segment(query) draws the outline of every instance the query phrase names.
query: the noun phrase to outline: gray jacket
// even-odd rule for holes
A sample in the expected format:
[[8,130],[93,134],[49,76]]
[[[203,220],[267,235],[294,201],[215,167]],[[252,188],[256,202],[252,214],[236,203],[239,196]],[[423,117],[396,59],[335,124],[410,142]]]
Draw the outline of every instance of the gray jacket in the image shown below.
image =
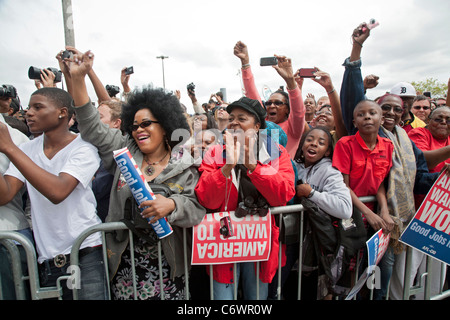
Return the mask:
[[[166,217],[173,229],[173,233],[161,240],[163,252],[171,268],[171,278],[182,275],[184,271],[183,246],[182,236],[183,228],[190,228],[200,223],[207,211],[198,203],[194,190],[199,178],[198,170],[192,166],[193,159],[182,159],[172,156],[167,167],[163,171],[153,182],[165,184],[172,190],[171,198],[176,203],[176,209]],[[91,102],[75,108],[78,127],[83,139],[91,143],[98,148],[99,154],[103,162],[105,169],[114,174],[113,186],[111,190],[109,210],[106,222],[115,222],[123,219],[126,200],[132,196],[130,189],[124,181],[113,157],[113,151],[119,149],[127,147],[138,165],[143,162],[143,155],[133,138],[123,134],[119,129],[111,129],[100,121],[99,114]],[[128,243],[128,231],[118,231],[107,235],[107,245],[109,260],[110,274],[114,275],[119,265],[121,256]],[[188,246],[187,253],[191,254],[190,247],[191,243],[190,230],[188,230],[187,242]],[[192,157],[185,153],[182,157]],[[190,256],[186,261],[190,262]]]
[[311,167],[305,168],[303,163],[299,163],[295,162],[298,172],[298,178],[311,185],[315,192],[310,199],[312,202],[316,203],[319,208],[320,209],[328,214],[341,219],[347,219],[351,217],[353,208],[350,192],[347,186],[345,185],[342,174],[336,169],[332,165],[331,159],[327,158],[322,158],[320,161]]

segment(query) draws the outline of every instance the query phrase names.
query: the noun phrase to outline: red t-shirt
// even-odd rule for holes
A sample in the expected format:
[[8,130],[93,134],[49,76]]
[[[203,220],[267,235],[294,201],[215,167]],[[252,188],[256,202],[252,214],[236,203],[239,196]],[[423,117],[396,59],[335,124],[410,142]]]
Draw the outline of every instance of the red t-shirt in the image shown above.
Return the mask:
[[[420,150],[425,151],[435,150],[450,145],[450,137],[446,138],[448,139],[439,140],[433,137],[430,131],[425,128],[421,127],[412,129],[408,134],[409,138],[413,141]],[[424,194],[414,194],[416,210],[418,209],[423,201],[426,195]],[[438,164],[435,168],[429,169],[430,173],[440,172],[446,163],[450,163],[450,158]]]
[[[427,128],[422,127],[418,128],[413,128],[408,134],[409,137],[415,144],[420,150],[425,151],[435,150],[450,145],[450,135],[447,139],[439,140],[433,137],[430,131]],[[440,172],[443,167],[446,163],[450,163],[450,159],[447,160],[439,164],[434,168],[429,170],[429,173]]]
[[[349,175],[349,186],[358,197],[369,196],[375,196],[383,180],[387,177],[392,166],[392,156],[394,147],[392,143],[389,139],[378,136],[376,146],[374,150],[370,150],[358,132],[355,135],[342,137],[337,143],[333,155],[333,166],[338,169],[341,173]],[[374,207],[373,203],[365,203],[372,211]]]

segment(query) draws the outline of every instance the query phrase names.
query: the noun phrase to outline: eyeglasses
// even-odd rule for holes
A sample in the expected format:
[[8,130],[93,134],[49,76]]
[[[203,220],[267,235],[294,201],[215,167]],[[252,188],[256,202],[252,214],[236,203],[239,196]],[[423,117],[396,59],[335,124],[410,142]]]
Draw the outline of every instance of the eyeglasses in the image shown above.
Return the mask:
[[131,131],[136,131],[139,127],[144,128],[148,127],[149,126],[153,123],[159,123],[159,121],[148,120],[144,120],[139,124],[134,124],[129,127]]
[[203,121],[207,120],[207,117],[196,117],[195,116],[194,121]]
[[391,111],[392,110],[395,112],[393,113],[402,114],[404,110],[401,106],[392,106],[388,104],[385,104],[381,106],[382,111],[387,112]]
[[430,120],[434,120],[433,121],[440,124],[444,122],[445,123],[448,125],[450,125],[450,118],[445,119],[443,118],[433,118]]
[[416,110],[420,110],[421,109],[425,110],[425,111],[430,109],[430,107],[426,106],[414,106],[412,107]]
[[274,105],[279,106],[285,104],[284,102],[278,100],[272,101],[268,100],[270,101],[266,101],[265,103],[265,107],[266,105],[267,107],[273,104],[276,104]]

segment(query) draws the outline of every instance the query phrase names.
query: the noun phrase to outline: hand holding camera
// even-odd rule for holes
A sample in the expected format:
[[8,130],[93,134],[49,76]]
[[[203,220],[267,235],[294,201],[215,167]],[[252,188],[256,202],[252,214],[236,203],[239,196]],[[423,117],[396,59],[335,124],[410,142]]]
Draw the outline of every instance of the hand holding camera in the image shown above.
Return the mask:
[[315,73],[315,78],[311,79],[321,85],[326,91],[327,93],[331,93],[334,88],[331,78],[329,74],[323,71],[322,71],[318,68],[315,69],[317,70]]
[[78,52],[75,50],[70,50],[74,53],[73,58],[73,62],[70,63],[70,67],[69,69],[71,77],[79,77],[84,78],[89,72],[92,69],[94,60],[94,54],[89,50],[83,54]]
[[352,36],[353,42],[359,44],[362,48],[362,45],[365,41],[370,35],[370,30],[374,28],[380,24],[374,19],[371,19],[370,23],[368,24],[365,22],[361,23],[358,27],[354,29]]
[[285,56],[281,56],[275,55],[276,59],[277,57],[278,64],[273,66],[273,67],[278,73],[285,81],[287,85],[287,89],[291,89],[289,90],[295,89],[296,85],[296,81],[294,79],[294,74],[292,66],[292,62],[290,58],[288,58]]

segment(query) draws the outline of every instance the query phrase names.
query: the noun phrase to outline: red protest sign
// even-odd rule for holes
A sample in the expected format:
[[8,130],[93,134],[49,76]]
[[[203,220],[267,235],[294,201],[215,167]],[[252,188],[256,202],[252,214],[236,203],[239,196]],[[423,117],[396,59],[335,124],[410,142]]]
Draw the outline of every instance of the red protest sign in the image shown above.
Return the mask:
[[[192,257],[192,264],[221,264],[239,262],[265,261],[269,259],[271,239],[271,220],[270,211],[264,218],[257,215],[248,215],[242,218],[238,218],[234,215],[234,211],[230,212],[219,212],[210,214],[206,214],[202,222],[193,228]],[[224,217],[230,215],[234,236],[226,238],[220,233],[221,224],[220,220]]]

